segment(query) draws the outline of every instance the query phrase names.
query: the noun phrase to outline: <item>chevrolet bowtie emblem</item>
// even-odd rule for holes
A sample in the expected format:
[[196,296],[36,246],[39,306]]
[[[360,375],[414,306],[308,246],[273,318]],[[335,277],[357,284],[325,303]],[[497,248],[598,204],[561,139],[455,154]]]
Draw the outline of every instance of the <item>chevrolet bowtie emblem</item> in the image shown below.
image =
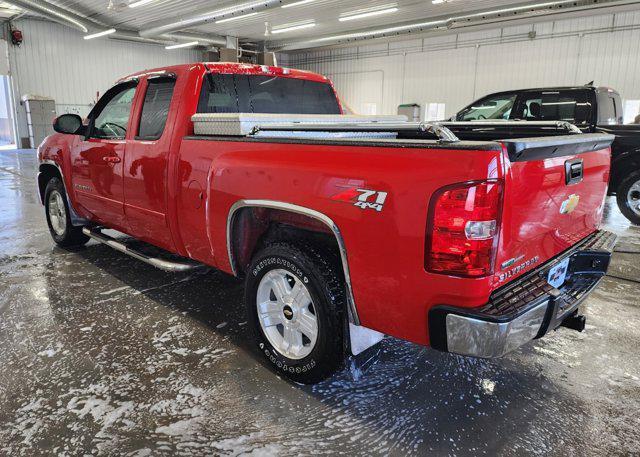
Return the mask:
[[580,199],[579,195],[573,194],[561,203],[560,212],[562,214],[569,214],[573,212],[576,208],[578,204]]

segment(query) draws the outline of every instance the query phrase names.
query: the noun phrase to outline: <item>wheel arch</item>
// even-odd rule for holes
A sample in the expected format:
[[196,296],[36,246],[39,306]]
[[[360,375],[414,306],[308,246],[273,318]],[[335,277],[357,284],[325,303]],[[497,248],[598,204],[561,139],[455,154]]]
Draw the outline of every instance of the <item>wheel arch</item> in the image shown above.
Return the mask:
[[627,151],[614,158],[611,163],[611,177],[609,185],[609,194],[613,194],[616,193],[618,188],[624,179],[631,173],[640,169],[640,148],[628,151]]
[[79,216],[77,212],[73,206],[69,191],[67,188],[62,170],[59,164],[52,160],[42,160],[40,163],[37,176],[38,192],[41,204],[44,204],[44,195],[48,182],[55,177],[59,178],[65,191],[67,204],[69,208],[71,222],[73,226],[82,226],[87,225],[89,221]]
[[[269,230],[273,223],[282,222],[283,216],[286,224],[298,229],[326,234],[336,245],[339,255],[345,282],[348,308],[349,322],[360,325],[352,289],[350,273],[345,243],[338,226],[330,217],[313,209],[285,202],[268,200],[239,200],[230,207],[227,219],[226,239],[228,259],[234,276],[240,276],[243,271],[243,265],[248,264],[259,243],[259,238]],[[247,230],[246,223],[251,229]]]
[[[46,187],[48,183],[52,178],[56,177],[60,179],[64,185],[64,180],[61,172],[59,168],[55,163],[44,162],[39,165],[39,168],[37,178],[39,196],[41,204],[44,204],[44,200]],[[65,189],[66,192],[66,186]]]

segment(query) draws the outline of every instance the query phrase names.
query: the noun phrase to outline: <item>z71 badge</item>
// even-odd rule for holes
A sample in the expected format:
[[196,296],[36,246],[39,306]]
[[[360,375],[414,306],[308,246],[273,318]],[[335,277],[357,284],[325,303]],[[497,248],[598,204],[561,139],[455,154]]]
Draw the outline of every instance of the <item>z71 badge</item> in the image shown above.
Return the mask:
[[369,209],[373,209],[379,212],[383,210],[385,202],[387,198],[387,192],[352,187],[335,195],[331,199],[335,201],[340,201],[352,204],[364,210]]

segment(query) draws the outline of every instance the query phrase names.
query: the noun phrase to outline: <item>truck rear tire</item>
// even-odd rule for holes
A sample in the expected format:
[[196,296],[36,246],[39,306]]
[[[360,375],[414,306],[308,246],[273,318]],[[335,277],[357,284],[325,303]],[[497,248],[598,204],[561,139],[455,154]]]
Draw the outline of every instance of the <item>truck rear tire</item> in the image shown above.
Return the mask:
[[640,171],[637,171],[630,174],[621,182],[616,191],[617,202],[620,209],[624,216],[636,225],[640,225]]
[[310,244],[295,245],[284,242],[277,242],[267,246],[255,256],[247,272],[245,288],[245,300],[248,318],[254,332],[258,349],[275,371],[298,383],[310,384],[318,382],[330,376],[340,368],[344,362],[343,338],[346,303],[344,281],[333,256],[322,253],[320,249]]
[[63,184],[59,178],[55,177],[49,180],[45,189],[44,200],[46,217],[50,233],[55,243],[62,247],[82,246],[88,242],[89,237],[82,233],[82,228],[73,226],[71,222],[69,209],[65,190]]

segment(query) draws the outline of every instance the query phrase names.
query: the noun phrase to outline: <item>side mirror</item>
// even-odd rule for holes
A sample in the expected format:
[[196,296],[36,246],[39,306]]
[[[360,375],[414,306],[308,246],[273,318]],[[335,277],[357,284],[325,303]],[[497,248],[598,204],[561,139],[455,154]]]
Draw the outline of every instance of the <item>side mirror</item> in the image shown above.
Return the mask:
[[66,134],[79,135],[84,134],[85,129],[83,125],[82,118],[75,114],[63,114],[55,119],[53,123],[53,128],[56,132]]

